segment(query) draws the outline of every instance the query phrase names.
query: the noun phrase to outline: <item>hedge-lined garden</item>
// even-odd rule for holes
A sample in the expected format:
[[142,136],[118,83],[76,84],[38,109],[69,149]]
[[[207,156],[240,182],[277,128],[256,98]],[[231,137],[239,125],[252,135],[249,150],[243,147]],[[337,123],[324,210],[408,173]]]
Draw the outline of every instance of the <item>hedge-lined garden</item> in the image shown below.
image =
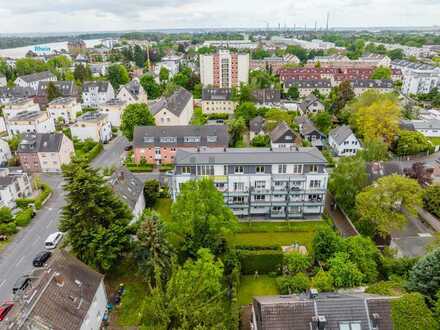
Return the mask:
[[103,149],[103,145],[90,139],[87,139],[83,141],[77,140],[79,139],[74,139],[74,142],[75,154],[77,157],[81,157],[85,158],[88,162],[91,162]]

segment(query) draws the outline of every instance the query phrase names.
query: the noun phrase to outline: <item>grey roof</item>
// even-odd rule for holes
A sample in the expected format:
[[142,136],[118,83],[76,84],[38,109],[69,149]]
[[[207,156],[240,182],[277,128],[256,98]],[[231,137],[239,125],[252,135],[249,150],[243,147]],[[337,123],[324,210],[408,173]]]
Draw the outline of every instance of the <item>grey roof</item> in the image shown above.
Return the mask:
[[390,309],[390,300],[397,298],[359,293],[346,294],[332,293],[319,293],[316,298],[311,298],[305,294],[280,296],[254,297],[253,305],[256,315],[258,329],[265,330],[285,329],[306,330],[312,329],[312,318],[317,315],[325,317],[326,321],[325,329],[340,329],[340,322],[360,322],[360,330],[371,330],[371,321],[375,312],[379,317],[380,330],[393,330]]
[[150,109],[151,113],[154,115],[163,109],[166,109],[171,112],[176,116],[180,116],[185,107],[192,98],[192,94],[188,91],[182,87],[178,87],[171,96],[166,98],[162,98],[159,100],[151,104]]
[[16,86],[11,88],[7,87],[0,87],[0,98],[25,98],[32,97],[36,95],[36,93],[34,89],[29,87],[24,87]]
[[111,84],[107,81],[87,81],[89,82],[84,82],[83,87],[83,92],[89,92],[91,88],[98,88],[98,92],[101,93],[106,93],[111,86]]
[[0,187],[1,189],[9,187],[16,179],[16,177],[14,176],[6,175],[8,176],[4,176],[0,177]]
[[311,94],[306,97],[305,98],[299,105],[300,109],[304,111],[305,110],[312,104],[315,102],[318,102],[322,104],[322,102],[313,94]]
[[393,245],[395,245],[402,256],[407,257],[417,257],[424,256],[427,252],[427,247],[430,243],[434,241],[434,237],[431,235],[424,235],[420,236],[406,237],[393,238],[392,241]]
[[313,147],[302,147],[298,148],[275,149],[267,148],[233,148],[227,149],[211,148],[196,150],[177,150],[176,157],[176,165],[207,164],[253,164],[296,163],[300,163],[327,164],[326,160],[319,150]]
[[329,132],[329,137],[331,136],[339,145],[343,143],[353,132],[350,127],[346,125],[341,125],[343,126],[339,126],[333,129]]
[[25,82],[30,83],[32,82],[44,80],[51,79],[55,78],[56,81],[56,77],[54,74],[49,71],[45,71],[43,72],[35,73],[18,77],[25,81]]
[[35,134],[28,134],[24,135],[22,140],[19,145],[18,150],[19,153],[40,152],[58,152],[60,151],[64,135],[63,133],[39,133]]
[[[77,89],[74,82],[72,81],[55,81],[51,83],[53,83],[62,96],[66,97],[69,96],[76,96],[77,92]],[[47,96],[47,89],[49,82],[47,82],[49,81],[39,82],[38,87],[37,96]]]
[[54,99],[47,104],[50,105],[61,105],[71,103],[76,101],[76,98],[72,97],[59,97],[55,99]]
[[86,112],[77,118],[77,121],[97,121],[105,119],[108,117],[107,114],[101,113],[103,112],[93,111],[89,111],[87,112]]
[[321,136],[325,137],[325,134],[318,130],[314,124],[308,117],[304,116],[300,116],[295,119],[296,121],[300,126],[300,131],[301,135],[305,136],[311,133],[316,132],[320,134]]
[[34,120],[38,118],[44,114],[46,112],[40,111],[21,111],[16,114],[16,116],[9,118],[9,122],[19,121],[28,120]]
[[269,133],[272,142],[275,143],[283,137],[286,133],[291,132],[293,136],[294,135],[293,131],[291,129],[287,124],[286,122],[281,122]]
[[109,181],[109,182],[113,189],[121,198],[121,199],[127,203],[131,210],[134,210],[135,206],[138,201],[141,194],[143,194],[144,185],[142,181],[138,178],[125,167],[120,167],[114,172]]
[[356,79],[352,80],[352,87],[355,88],[366,88],[385,89],[389,89],[393,88],[393,81],[391,80],[382,80],[362,79]]
[[320,79],[300,80],[289,79],[284,82],[285,87],[287,88],[292,86],[296,86],[299,88],[326,88],[330,89],[331,87],[331,81],[326,79]]
[[395,66],[414,70],[431,71],[435,71],[440,72],[440,68],[433,66],[429,64],[412,62],[405,60],[394,60],[391,62],[391,66]]
[[202,91],[202,100],[205,101],[227,101],[231,100],[232,93],[232,89],[228,88],[204,88]]
[[412,130],[440,130],[440,120],[437,120],[434,119],[430,120],[402,120],[400,124],[402,128],[406,128]]
[[[136,148],[141,148],[155,146],[195,147],[206,146],[227,147],[229,138],[226,125],[212,125],[198,126],[189,125],[185,126],[137,126],[134,131],[133,146]],[[184,138],[199,138],[199,141],[193,139],[189,140]]]
[[123,87],[136,99],[138,98],[141,91],[141,88],[143,88],[141,85],[139,80],[138,79],[134,79],[125,85],[121,86],[121,90]]
[[249,121],[249,127],[250,131],[258,134],[259,133],[264,130],[264,126],[265,120],[263,117],[259,116],[257,116]]
[[281,99],[281,94],[279,90],[268,88],[264,89],[257,89],[252,92],[252,95],[256,103],[262,104],[269,103],[279,103]]

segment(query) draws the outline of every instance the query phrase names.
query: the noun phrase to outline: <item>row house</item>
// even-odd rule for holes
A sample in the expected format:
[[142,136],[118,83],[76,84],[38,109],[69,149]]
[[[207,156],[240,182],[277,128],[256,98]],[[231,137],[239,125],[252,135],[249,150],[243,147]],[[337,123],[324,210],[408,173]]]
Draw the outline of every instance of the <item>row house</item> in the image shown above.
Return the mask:
[[223,125],[206,125],[204,126],[139,126],[135,128],[133,142],[134,156],[134,160],[137,164],[144,162],[151,164],[167,164],[174,163],[177,149],[210,148],[227,148],[229,140],[227,126]]
[[289,87],[295,86],[298,88],[300,96],[305,97],[309,96],[312,92],[316,90],[320,92],[320,94],[324,95],[328,95],[330,92],[332,87],[331,85],[331,81],[326,79],[322,79],[318,80],[288,80],[284,82],[284,89],[287,94]]
[[6,121],[7,130],[9,135],[19,134],[34,133],[48,133],[55,132],[55,126],[54,119],[50,117],[46,111],[25,111],[17,113],[14,117],[9,117]]
[[62,171],[62,166],[69,163],[74,154],[74,146],[72,141],[67,136],[62,133],[46,133],[42,134],[26,134],[20,143],[17,152],[21,165],[25,171],[32,172],[59,173]]
[[368,79],[364,80],[356,79],[351,82],[353,90],[356,96],[357,96],[364,93],[365,92],[370,89],[374,89],[383,93],[388,93],[393,91],[394,89],[394,85],[392,80],[374,80]]
[[35,73],[18,77],[14,82],[16,86],[23,87],[27,87],[31,88],[35,91],[37,91],[40,82],[47,82],[51,81],[53,82],[57,81],[57,77],[52,73],[49,71],[45,71],[43,72]]
[[228,88],[204,88],[202,91],[202,97],[201,102],[202,112],[207,115],[214,114],[225,113],[229,114],[233,114],[238,103],[232,99],[232,89]]
[[52,119],[57,121],[60,117],[65,124],[72,123],[76,120],[77,114],[81,112],[82,110],[81,104],[77,100],[76,98],[72,97],[61,97],[53,100],[49,103],[47,108],[47,112]]
[[171,96],[161,98],[150,105],[150,110],[155,120],[155,124],[158,126],[178,126],[187,125],[190,123],[194,109],[193,98],[192,93],[181,87],[178,87]]
[[28,174],[20,170],[13,170],[9,168],[0,168],[0,207],[7,207],[12,209],[16,207],[16,200],[19,198],[24,198],[31,197],[33,192],[32,188],[31,179]]
[[90,139],[96,142],[103,143],[107,143],[111,140],[112,136],[111,124],[108,118],[108,115],[104,113],[96,111],[90,111],[81,115],[74,124],[70,126],[72,137],[77,138],[82,141]]
[[117,94],[116,98],[119,100],[129,104],[132,103],[147,103],[148,99],[147,94],[141,85],[139,78],[135,78],[125,85],[121,86]]
[[272,56],[270,57],[266,57],[262,59],[250,59],[250,70],[267,70],[272,72],[276,72],[282,68],[287,65],[298,65],[301,61],[294,55],[289,54],[283,57]]
[[90,81],[84,83],[83,87],[82,96],[82,101],[84,106],[88,107],[92,107],[96,108],[98,105],[106,103],[110,100],[115,98],[115,92],[111,84],[107,81]]
[[323,214],[325,197],[329,175],[326,170],[326,159],[317,148],[291,148],[283,149],[257,148],[214,149],[186,150],[178,150],[176,156],[176,167],[170,178],[170,190],[172,198],[176,199],[180,192],[183,184],[191,180],[203,178],[210,178],[216,187],[223,195],[225,203],[233,212],[237,216],[253,218],[300,219],[311,217],[316,218]]

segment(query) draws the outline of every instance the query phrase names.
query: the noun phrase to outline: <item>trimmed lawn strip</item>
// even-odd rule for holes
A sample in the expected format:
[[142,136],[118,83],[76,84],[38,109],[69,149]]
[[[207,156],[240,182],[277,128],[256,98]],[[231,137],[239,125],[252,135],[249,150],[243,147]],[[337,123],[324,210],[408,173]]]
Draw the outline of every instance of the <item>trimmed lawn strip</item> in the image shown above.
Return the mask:
[[315,231],[311,231],[309,232],[280,232],[264,233],[266,232],[258,233],[239,233],[233,236],[228,239],[229,243],[233,246],[260,246],[287,245],[291,245],[294,243],[298,243],[306,246],[309,253],[311,248],[311,243],[313,239]]
[[238,297],[239,305],[244,305],[252,303],[252,298],[255,296],[276,295],[280,294],[276,282],[276,278],[270,277],[266,275],[259,275],[256,279],[254,275],[249,275],[247,276],[242,276],[240,279],[240,285]]
[[321,220],[311,221],[299,221],[291,220],[293,221],[277,222],[240,222],[239,227],[239,232],[290,232],[305,232],[314,231],[321,227],[325,225],[325,222]]

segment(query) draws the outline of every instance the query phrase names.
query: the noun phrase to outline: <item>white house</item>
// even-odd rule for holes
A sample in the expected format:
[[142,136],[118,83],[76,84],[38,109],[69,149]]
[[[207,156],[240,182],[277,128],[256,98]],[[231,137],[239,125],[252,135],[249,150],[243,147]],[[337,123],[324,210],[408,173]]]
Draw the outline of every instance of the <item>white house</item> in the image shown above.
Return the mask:
[[16,86],[25,87],[29,87],[36,91],[38,90],[38,88],[39,82],[48,81],[57,81],[57,77],[49,71],[43,71],[45,72],[41,72],[22,76],[16,78],[15,83]]
[[0,164],[4,164],[3,165],[7,163],[10,158],[11,160],[12,155],[8,142],[3,139],[0,139]]
[[40,111],[40,106],[31,99],[29,98],[16,98],[18,99],[13,99],[4,106],[3,111],[4,116],[6,120],[11,117],[15,116],[19,113],[25,111],[33,112],[38,111]]
[[414,120],[404,121],[403,126],[411,130],[416,131],[421,133],[427,137],[440,137],[440,120],[436,119],[432,119],[430,120]]
[[191,93],[182,87],[178,87],[172,95],[168,97],[159,99],[150,105],[150,110],[155,119],[156,126],[180,126],[189,125],[192,117],[194,108],[193,103],[193,97]]
[[32,186],[31,181],[27,173],[21,170],[17,170],[13,171],[8,168],[0,168],[0,207],[4,207],[13,208],[16,206],[15,201],[19,198],[30,197],[32,194]]
[[80,140],[92,139],[94,141],[102,143],[107,143],[112,138],[111,124],[106,114],[98,112],[86,112],[86,113],[77,118],[77,122],[70,126],[72,137],[76,137]]
[[108,119],[113,127],[120,127],[121,125],[121,117],[124,110],[127,105],[128,105],[127,102],[123,101],[119,99],[113,99],[105,103],[98,106],[98,111],[107,115]]
[[135,78],[127,84],[122,86],[121,87],[117,94],[116,98],[121,101],[128,103],[147,103],[148,99],[147,94],[141,85],[140,82],[139,78]]
[[338,156],[351,156],[356,155],[358,150],[362,149],[360,142],[354,134],[349,126],[343,125],[344,126],[339,126],[330,131],[328,138],[328,141],[334,152]]
[[73,97],[61,97],[51,101],[48,105],[47,111],[50,117],[56,120],[61,117],[64,123],[70,123],[74,122],[77,116],[77,113],[82,111],[81,104]]
[[111,84],[107,81],[94,81],[92,82],[85,82],[83,86],[82,99],[83,105],[89,107],[94,107],[96,108],[99,104],[103,104],[114,98],[115,98],[115,92]]
[[321,112],[325,110],[325,106],[324,105],[314,94],[309,94],[311,95],[306,96],[303,101],[299,104],[299,107],[303,115],[304,114],[315,114]]
[[7,119],[6,123],[9,136],[10,135],[16,134],[35,133],[48,133],[55,132],[55,124],[53,118],[50,118],[46,111],[24,111],[19,113],[15,116]]

